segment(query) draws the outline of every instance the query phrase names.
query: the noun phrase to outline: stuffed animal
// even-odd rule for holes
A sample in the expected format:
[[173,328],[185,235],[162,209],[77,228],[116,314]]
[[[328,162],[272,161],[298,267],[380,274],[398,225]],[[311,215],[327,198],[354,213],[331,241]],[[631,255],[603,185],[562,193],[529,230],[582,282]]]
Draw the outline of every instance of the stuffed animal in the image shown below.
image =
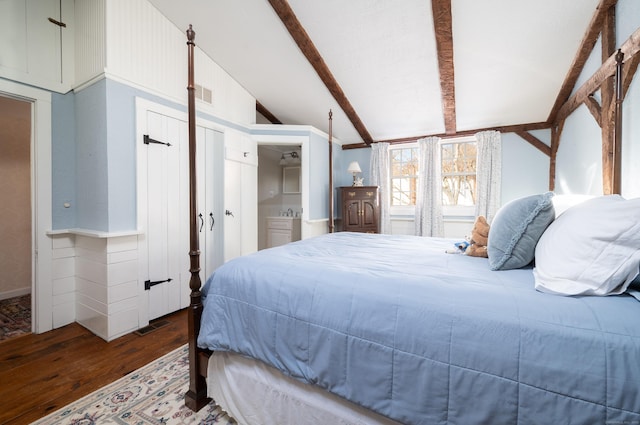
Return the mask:
[[470,245],[465,249],[465,254],[470,256],[483,257],[488,258],[487,248],[490,226],[484,216],[478,216],[475,221],[471,232]]

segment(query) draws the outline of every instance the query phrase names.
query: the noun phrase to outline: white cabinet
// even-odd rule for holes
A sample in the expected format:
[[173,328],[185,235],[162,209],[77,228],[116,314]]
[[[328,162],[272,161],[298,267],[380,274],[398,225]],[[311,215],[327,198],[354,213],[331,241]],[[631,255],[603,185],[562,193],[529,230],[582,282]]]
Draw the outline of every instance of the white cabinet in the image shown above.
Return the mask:
[[301,239],[301,223],[300,218],[288,217],[267,217],[267,248],[283,245],[290,242],[296,241]]
[[74,0],[1,0],[0,5],[0,76],[55,91],[64,93],[71,89],[73,81],[74,59]]
[[249,135],[229,130],[225,131],[224,190],[224,261],[257,251],[257,144]]

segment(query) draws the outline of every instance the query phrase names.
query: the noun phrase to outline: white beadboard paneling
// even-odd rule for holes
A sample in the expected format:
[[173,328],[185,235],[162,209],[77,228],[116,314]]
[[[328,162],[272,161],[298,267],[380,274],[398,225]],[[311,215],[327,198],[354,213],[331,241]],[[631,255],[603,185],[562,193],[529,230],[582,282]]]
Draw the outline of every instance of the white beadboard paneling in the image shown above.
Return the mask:
[[80,257],[76,258],[76,277],[79,279],[84,279],[106,287],[108,283],[108,276],[106,264],[101,263]]
[[64,278],[58,279],[54,279],[52,283],[53,285],[53,296],[70,293],[74,293],[76,288],[75,287],[75,276],[70,276]]
[[105,10],[105,0],[83,0],[75,2],[75,19],[76,23],[75,34],[75,88],[102,74],[104,71],[106,63]]
[[112,253],[107,254],[107,264],[113,264],[121,262],[131,261],[136,260],[137,262],[138,257],[137,246],[136,249],[128,251],[123,251]]
[[108,317],[105,315],[100,313],[81,303],[76,303],[76,321],[89,330],[98,336],[108,341]]
[[[110,317],[118,315],[123,312],[128,310],[137,309],[137,300],[132,298],[127,298],[117,302],[110,303],[109,308],[109,315]],[[137,322],[137,314],[136,316],[136,324]]]
[[85,248],[77,247],[75,250],[76,257],[96,262],[101,262],[106,264],[106,253],[98,251],[89,250]]
[[60,249],[54,249],[52,252],[52,258],[54,259],[71,258],[75,257],[75,249],[73,248],[62,248]]
[[[108,290],[106,286],[97,284],[91,281],[79,278],[76,278],[76,299],[78,303],[83,302],[90,302],[88,301],[80,301],[90,299],[102,305],[107,306],[108,304]],[[106,314],[107,312],[106,308],[103,309],[93,306]]]
[[52,274],[51,276],[53,280],[74,276],[75,274],[75,259],[72,257],[63,257],[65,258],[52,259]]
[[120,312],[117,314],[109,316],[108,320],[109,334],[109,338],[106,340],[110,341],[137,329],[138,329],[138,316],[137,309],[132,309]]
[[98,301],[94,298],[85,295],[78,292],[76,299],[76,305],[81,305],[85,306],[98,313],[104,316],[108,316],[108,308],[107,304]]
[[126,282],[118,285],[110,286],[108,289],[108,298],[111,303],[118,302],[127,299],[134,299],[137,308],[138,285],[138,281],[136,280],[134,281]]
[[108,238],[107,242],[107,246],[106,251],[109,253],[114,253],[133,250],[137,249],[137,241],[138,235],[129,235],[125,236]]
[[[187,63],[186,28],[178,28],[153,7],[147,0],[110,0],[106,5],[105,14],[106,54],[105,71],[111,77],[171,99],[183,104],[187,103]],[[197,48],[197,35],[194,62],[195,83],[212,91],[212,104],[198,100],[199,110],[233,122],[244,124],[255,124],[255,98],[209,57]]]
[[106,254],[107,244],[106,238],[94,237],[90,236],[76,235],[76,248],[94,252]]
[[108,268],[108,286],[116,285],[133,280],[137,280],[138,269],[138,265],[137,261],[128,261],[126,262],[121,262],[109,265]]
[[75,321],[76,314],[76,310],[75,301],[68,302],[66,303],[56,304],[54,299],[53,312],[53,324],[54,328],[58,328],[69,324]]
[[187,73],[186,58],[187,50],[185,33],[177,28],[145,0],[110,0],[106,5],[106,33],[107,37],[106,68],[108,72],[126,80],[177,99],[186,100],[186,89]]
[[53,303],[54,307],[57,305],[67,304],[76,302],[75,301],[75,294],[71,293],[66,293],[58,295],[54,295],[53,299]]

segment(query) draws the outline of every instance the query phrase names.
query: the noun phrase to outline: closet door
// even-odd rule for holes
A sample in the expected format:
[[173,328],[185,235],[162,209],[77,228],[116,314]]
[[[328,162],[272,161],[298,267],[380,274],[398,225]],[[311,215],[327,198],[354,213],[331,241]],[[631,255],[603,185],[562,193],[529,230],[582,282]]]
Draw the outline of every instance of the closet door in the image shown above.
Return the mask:
[[225,135],[224,188],[224,261],[257,251],[257,144],[249,136],[234,132],[228,131]]
[[186,122],[147,110],[147,135],[144,139],[146,158],[146,199],[140,200],[146,204],[146,224],[144,228],[145,245],[147,254],[147,264],[142,283],[148,300],[148,320],[162,316],[186,306],[185,294],[189,278],[185,264],[188,260],[188,234],[184,230],[185,217],[188,217],[188,201],[185,202],[183,194],[188,194],[188,178],[185,182],[184,161],[188,147]]
[[0,73],[5,77],[64,93],[70,89],[70,84],[73,79],[74,21],[74,0],[1,0],[0,5]]
[[216,268],[222,263],[220,241],[222,237],[222,228],[223,218],[221,202],[217,201],[219,197],[218,192],[222,191],[221,183],[216,178],[216,159],[221,151],[217,144],[223,144],[223,133],[205,127],[197,127],[197,161],[198,217],[199,245],[201,253],[200,260],[201,273],[200,277],[203,284]]

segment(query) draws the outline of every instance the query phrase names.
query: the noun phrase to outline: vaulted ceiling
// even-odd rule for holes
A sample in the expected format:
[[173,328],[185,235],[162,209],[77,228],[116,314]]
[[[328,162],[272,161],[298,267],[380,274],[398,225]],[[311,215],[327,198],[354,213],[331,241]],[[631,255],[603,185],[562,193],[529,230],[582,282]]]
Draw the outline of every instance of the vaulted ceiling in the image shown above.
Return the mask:
[[182,31],[192,24],[196,34],[196,44],[255,97],[264,116],[282,123],[311,125],[328,133],[328,111],[333,110],[333,135],[346,144],[389,140],[394,141],[438,134],[452,134],[481,129],[521,125],[523,129],[548,128],[548,122],[568,96],[578,75],[573,75],[576,60],[600,7],[616,2],[600,0],[282,0],[149,0]]

